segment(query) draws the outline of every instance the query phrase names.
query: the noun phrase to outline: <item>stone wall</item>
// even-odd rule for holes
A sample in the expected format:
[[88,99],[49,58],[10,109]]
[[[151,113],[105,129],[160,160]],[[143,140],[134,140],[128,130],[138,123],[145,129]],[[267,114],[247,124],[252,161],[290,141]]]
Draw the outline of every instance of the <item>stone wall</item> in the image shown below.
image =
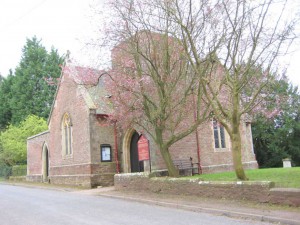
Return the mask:
[[108,123],[106,119],[98,117],[98,119],[95,114],[91,114],[89,124],[90,124],[91,146],[91,157],[92,163],[97,163],[101,162],[101,158],[100,147],[103,144],[111,145],[112,161],[115,161],[115,146],[114,127],[112,126],[108,126],[107,123]]
[[284,189],[280,194],[279,190],[273,189],[275,183],[265,181],[261,182],[243,181],[231,182],[212,182],[202,181],[198,179],[190,179],[190,180],[179,178],[173,178],[161,177],[149,178],[149,174],[143,173],[137,173],[133,174],[119,174],[115,175],[114,182],[116,189],[124,191],[128,190],[133,191],[140,191],[179,195],[184,195],[213,198],[221,198],[245,200],[262,203],[268,203],[266,202],[275,203],[286,204],[294,206],[300,206],[300,189],[295,189],[298,191],[290,192]]
[[92,164],[91,169],[92,176],[91,180],[92,184],[92,187],[101,186],[113,186],[114,184],[114,177],[116,169],[116,163],[114,162],[101,162],[103,163]]
[[276,204],[282,204],[294,206],[300,206],[300,189],[292,188],[274,188],[270,190],[270,202]]
[[26,176],[10,176],[9,179],[9,181],[16,182],[24,182],[28,179],[27,178]]

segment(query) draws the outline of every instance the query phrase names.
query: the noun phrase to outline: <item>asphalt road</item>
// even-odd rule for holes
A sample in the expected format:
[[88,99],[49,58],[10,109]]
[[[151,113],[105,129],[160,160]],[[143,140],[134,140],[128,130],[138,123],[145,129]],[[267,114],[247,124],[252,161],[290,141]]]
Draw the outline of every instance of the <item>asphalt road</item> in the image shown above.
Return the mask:
[[171,208],[163,207],[128,201],[96,196],[89,196],[78,193],[60,191],[7,185],[0,184],[0,225],[100,225],[157,225],[176,225],[203,224],[207,225],[218,224],[228,225],[247,224],[268,224],[255,221],[248,221],[203,213],[193,212]]

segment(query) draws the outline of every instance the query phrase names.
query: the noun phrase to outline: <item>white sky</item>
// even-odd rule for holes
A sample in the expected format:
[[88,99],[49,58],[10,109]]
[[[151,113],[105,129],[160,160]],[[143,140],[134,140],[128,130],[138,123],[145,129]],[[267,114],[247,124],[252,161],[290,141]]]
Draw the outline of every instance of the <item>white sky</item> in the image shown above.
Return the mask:
[[79,60],[87,35],[92,33],[90,21],[91,10],[89,6],[92,0],[1,0],[0,5],[0,74],[7,76],[10,68],[14,69],[19,63],[22,53],[22,49],[26,42],[26,38],[32,38],[35,34],[38,39],[42,39],[42,43],[49,51],[53,45],[58,50],[60,54],[65,54],[69,49],[71,52],[71,56]]
[[[60,54],[65,54],[69,49],[71,52],[71,56],[82,64],[87,64],[90,57],[86,55],[86,51],[83,51],[86,41],[93,33],[92,31],[96,28],[91,25],[91,14],[90,5],[96,0],[0,0],[0,74],[6,76],[10,68],[15,69],[19,62],[22,54],[22,48],[26,42],[26,38],[31,38],[35,35],[42,40],[42,43],[49,51],[52,45],[59,50]],[[300,86],[300,46],[296,44],[293,48],[294,53],[287,56],[283,62],[284,65],[289,65],[287,72],[290,80],[296,85]],[[299,2],[294,5],[300,8]],[[105,0],[97,0],[100,2]],[[299,0],[292,0],[296,2]]]

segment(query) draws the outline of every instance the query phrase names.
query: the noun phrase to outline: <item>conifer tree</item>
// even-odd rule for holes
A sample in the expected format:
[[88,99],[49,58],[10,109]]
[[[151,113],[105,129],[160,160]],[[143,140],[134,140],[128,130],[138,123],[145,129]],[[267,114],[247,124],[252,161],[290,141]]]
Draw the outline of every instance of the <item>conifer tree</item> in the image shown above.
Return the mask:
[[11,87],[13,79],[12,72],[11,70],[10,73],[7,78],[1,77],[0,88],[0,131],[5,129],[7,127],[11,120],[11,110],[9,104],[9,102],[11,98]]
[[51,51],[48,53],[46,49],[36,37],[31,38],[33,39],[27,39],[26,44],[23,49],[21,60],[15,71],[11,88],[11,97],[9,102],[9,106],[11,110],[11,123],[18,123],[23,120],[29,115],[32,114],[44,118],[48,117],[53,100],[57,84],[61,71],[60,65],[63,63],[64,58],[58,54],[57,50],[52,47]]

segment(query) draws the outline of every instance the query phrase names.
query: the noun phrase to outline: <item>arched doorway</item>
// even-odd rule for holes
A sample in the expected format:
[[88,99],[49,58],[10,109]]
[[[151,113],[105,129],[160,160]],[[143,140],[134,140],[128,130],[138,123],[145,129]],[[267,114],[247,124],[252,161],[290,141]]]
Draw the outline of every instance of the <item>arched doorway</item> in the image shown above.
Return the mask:
[[48,175],[49,177],[49,153],[48,148],[46,144],[44,144],[42,152],[42,176],[43,182],[49,182]]
[[123,140],[123,160],[122,158],[123,164],[123,172],[127,173],[134,172],[143,172],[144,170],[144,165],[143,161],[139,163],[138,154],[138,147],[137,143],[139,139],[140,136],[137,131],[133,129],[129,129],[125,134]]
[[130,146],[130,156],[131,172],[141,172],[140,169],[138,155],[138,147],[137,143],[139,138],[139,134],[135,131],[132,136]]

